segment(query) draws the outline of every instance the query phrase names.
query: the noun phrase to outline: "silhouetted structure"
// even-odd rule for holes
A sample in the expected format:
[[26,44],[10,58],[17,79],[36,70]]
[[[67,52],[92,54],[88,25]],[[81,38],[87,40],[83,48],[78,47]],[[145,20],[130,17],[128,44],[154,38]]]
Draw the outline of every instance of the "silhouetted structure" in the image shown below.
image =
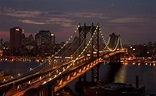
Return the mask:
[[23,32],[21,28],[19,27],[14,27],[10,29],[10,48],[13,52],[14,55],[17,51],[18,52],[19,49],[21,45],[22,39],[22,33],[23,35],[22,31]]
[[40,30],[42,31],[38,31],[40,32],[36,34],[35,37],[36,43],[39,50],[40,55],[41,54],[45,54],[46,55],[47,53],[47,55],[52,53],[50,52],[54,52],[55,42],[55,34],[52,33],[48,30]]

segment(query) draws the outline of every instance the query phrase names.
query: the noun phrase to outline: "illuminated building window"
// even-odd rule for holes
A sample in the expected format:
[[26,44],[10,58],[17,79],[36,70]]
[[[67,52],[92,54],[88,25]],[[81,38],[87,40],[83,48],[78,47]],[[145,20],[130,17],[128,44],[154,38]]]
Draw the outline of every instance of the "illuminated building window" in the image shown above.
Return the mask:
[[19,28],[16,28],[16,31],[19,31]]

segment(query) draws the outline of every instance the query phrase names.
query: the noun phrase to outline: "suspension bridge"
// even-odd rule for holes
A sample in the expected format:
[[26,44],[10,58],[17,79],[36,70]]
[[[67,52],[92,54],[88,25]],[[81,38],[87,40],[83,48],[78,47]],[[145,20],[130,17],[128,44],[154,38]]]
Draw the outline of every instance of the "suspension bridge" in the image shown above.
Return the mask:
[[99,24],[95,25],[88,26],[85,24],[82,26],[79,24],[76,29],[76,30],[73,34],[56,53],[51,56],[47,57],[47,60],[39,65],[39,66],[30,69],[29,71],[12,78],[11,80],[5,81],[0,86],[0,94],[4,96],[27,96],[26,94],[31,90],[35,91],[33,92],[35,93],[30,96],[54,96],[56,92],[71,82],[75,79],[78,78],[81,80],[86,80],[85,73],[86,72],[91,69],[92,71],[92,82],[98,82],[99,78],[99,64],[103,62],[104,60],[108,60],[108,58],[110,62],[120,62],[120,55],[121,53],[125,53],[125,49],[122,46],[120,35],[116,35],[115,33],[112,33],[109,37],[108,41],[105,40],[100,27]]

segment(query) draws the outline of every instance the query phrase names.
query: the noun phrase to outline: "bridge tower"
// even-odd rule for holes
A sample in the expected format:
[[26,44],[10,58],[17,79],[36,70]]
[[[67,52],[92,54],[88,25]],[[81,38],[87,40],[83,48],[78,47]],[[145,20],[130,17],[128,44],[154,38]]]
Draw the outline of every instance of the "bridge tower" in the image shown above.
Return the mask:
[[115,49],[114,48],[116,47],[113,45],[116,45],[118,41],[119,35],[117,35],[114,33],[113,33],[109,35],[110,41],[109,42],[109,46],[108,44],[109,48]]
[[[84,25],[85,26],[81,26],[79,23],[79,29],[78,27],[79,35],[79,46],[83,45],[82,46],[80,49],[80,52],[85,48],[86,44],[87,33],[88,34],[90,34],[91,39],[92,37],[91,45],[88,50],[88,52],[84,53],[85,57],[88,53],[91,55],[91,59],[94,59],[94,57],[99,57],[99,30],[100,28],[98,23],[95,27],[93,23],[92,24],[91,26],[86,26],[85,22]],[[95,82],[99,80],[99,66],[100,65],[96,66],[93,68],[92,69],[92,81]],[[86,81],[86,73],[78,78],[80,79],[78,80],[83,81],[81,80]]]
[[[122,46],[120,39],[120,35],[115,35],[117,34],[113,33],[109,35],[110,37],[108,38],[110,38],[108,46],[109,48],[117,50],[123,47]],[[114,62],[120,62],[120,55],[122,54],[117,54],[115,55],[110,57],[110,61],[111,63]]]

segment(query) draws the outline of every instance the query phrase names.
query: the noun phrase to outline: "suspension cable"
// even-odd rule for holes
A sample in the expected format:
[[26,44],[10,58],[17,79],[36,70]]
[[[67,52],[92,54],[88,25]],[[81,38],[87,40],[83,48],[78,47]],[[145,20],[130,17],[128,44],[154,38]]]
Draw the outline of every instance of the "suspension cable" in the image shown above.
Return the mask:
[[65,51],[61,56],[63,57],[66,52],[72,47],[73,47],[73,46],[78,39],[77,37],[75,41],[74,39],[74,42],[71,43],[67,50],[65,50]]

